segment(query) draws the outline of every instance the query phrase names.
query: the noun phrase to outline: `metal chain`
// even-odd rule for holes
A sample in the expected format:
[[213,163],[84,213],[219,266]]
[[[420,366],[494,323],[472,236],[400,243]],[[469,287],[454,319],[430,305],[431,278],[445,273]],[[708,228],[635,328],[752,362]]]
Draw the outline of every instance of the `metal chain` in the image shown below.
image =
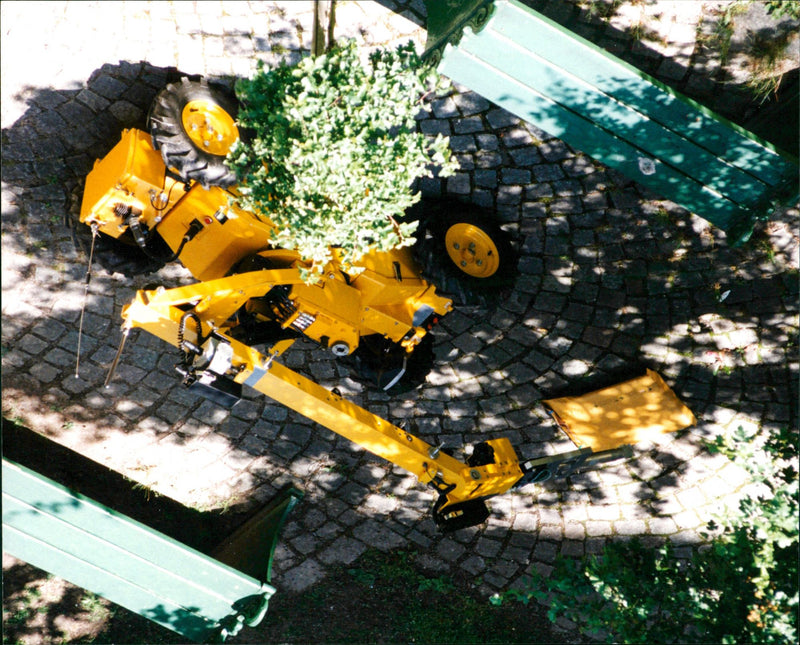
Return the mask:
[[82,332],[84,319],[84,315],[87,302],[92,273],[93,256],[95,243],[98,233],[98,224],[93,221],[91,225],[92,235],[92,239],[90,249],[88,265],[85,279],[84,294],[79,324],[77,348],[76,361],[75,377],[79,378],[80,355],[81,349]]

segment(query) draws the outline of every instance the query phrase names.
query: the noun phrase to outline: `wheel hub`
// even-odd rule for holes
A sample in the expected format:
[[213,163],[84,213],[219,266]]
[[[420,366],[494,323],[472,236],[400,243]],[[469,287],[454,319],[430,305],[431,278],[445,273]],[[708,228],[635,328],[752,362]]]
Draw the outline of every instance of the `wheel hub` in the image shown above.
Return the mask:
[[500,262],[498,250],[490,235],[480,228],[472,224],[464,223],[456,223],[446,231],[445,241],[448,255],[460,270],[473,277],[480,278],[486,278],[492,276],[498,269]]
[[222,156],[227,155],[234,143],[239,137],[239,133],[233,118],[224,109],[214,102],[199,99],[188,102],[182,112],[182,121],[184,129],[194,144],[200,149],[213,155]]

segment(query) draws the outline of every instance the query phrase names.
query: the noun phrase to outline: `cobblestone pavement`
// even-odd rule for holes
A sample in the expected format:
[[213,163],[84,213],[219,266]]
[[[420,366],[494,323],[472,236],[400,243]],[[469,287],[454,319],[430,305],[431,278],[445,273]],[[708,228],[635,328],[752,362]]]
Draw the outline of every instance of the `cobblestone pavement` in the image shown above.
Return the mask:
[[[433,495],[411,476],[253,392],[229,412],[190,394],[179,385],[169,347],[144,333],[129,340],[112,387],[101,387],[119,339],[120,309],[152,276],[134,281],[96,271],[89,290],[77,379],[74,371],[87,258],[75,250],[63,216],[93,161],[114,146],[123,127],[142,127],[150,101],[169,79],[193,73],[226,79],[251,72],[256,60],[293,59],[310,46],[311,2],[51,2],[2,4],[2,356],[4,413],[159,492],[199,509],[256,504],[290,481],[307,492],[287,526],[274,565],[278,589],[303,590],[321,579],[332,565],[352,563],[369,548],[392,549],[412,544],[423,552],[422,564],[434,572],[462,570],[479,580],[486,594],[515,585],[532,567],[547,573],[559,552],[577,556],[598,551],[607,540],[637,535],[690,548],[716,508],[735,499],[745,483],[743,473],[720,456],[707,454],[701,440],[737,427],[768,428],[797,424],[798,241],[796,208],[785,210],[759,229],[746,247],[732,250],[708,223],[661,199],[463,88],[427,103],[420,126],[424,132],[449,134],[462,168],[454,177],[423,182],[426,194],[450,193],[495,210],[521,252],[514,294],[496,310],[464,309],[448,315],[435,333],[437,362],[426,384],[410,398],[392,398],[362,390],[339,364],[307,343],[289,351],[285,363],[391,421],[408,421],[426,441],[452,446],[463,459],[463,447],[490,437],[508,436],[524,458],[559,453],[574,446],[545,416],[540,399],[591,390],[655,368],[698,416],[698,426],[637,448],[634,459],[492,499],[488,524],[441,537],[429,516]],[[423,39],[419,1],[399,3],[343,3],[337,34],[354,35],[373,45]],[[154,277],[168,286],[188,279],[179,267],[168,267]],[[676,32],[694,35],[701,11],[695,11],[682,25]]]

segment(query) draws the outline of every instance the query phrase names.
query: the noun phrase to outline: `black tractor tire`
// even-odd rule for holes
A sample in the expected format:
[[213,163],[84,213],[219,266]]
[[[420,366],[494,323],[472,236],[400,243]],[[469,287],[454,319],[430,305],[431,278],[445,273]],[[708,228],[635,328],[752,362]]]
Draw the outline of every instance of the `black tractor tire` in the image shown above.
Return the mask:
[[[94,241],[94,247],[92,251],[92,229],[80,221],[80,210],[82,190],[78,185],[71,193],[70,208],[66,218],[66,223],[71,232],[73,242],[78,250],[85,255],[87,263],[91,253],[93,265],[100,267],[111,275],[118,273],[129,278],[141,275],[147,275],[158,271],[165,265],[164,261],[150,257],[141,250],[128,231],[117,239],[99,231]],[[156,236],[152,245],[159,255],[167,255],[171,250],[160,237]]]
[[[216,85],[211,85],[204,79],[192,81],[185,77],[179,82],[168,85],[156,96],[148,116],[148,128],[151,135],[154,148],[160,151],[165,165],[176,172],[184,182],[196,181],[206,188],[213,186],[229,187],[237,182],[235,174],[225,163],[227,153],[239,133],[234,123],[238,112],[238,102],[224,89]],[[218,127],[219,134],[212,135],[203,142],[207,149],[200,144],[197,133],[203,131],[196,122],[190,123],[193,113],[205,114],[207,127]],[[221,141],[216,141],[218,135]]]
[[[517,258],[510,238],[486,212],[476,206],[449,199],[425,199],[411,209],[407,216],[419,221],[413,253],[424,278],[435,286],[438,294],[450,298],[456,306],[493,307],[509,294],[515,282]],[[464,231],[468,242],[474,238],[482,252],[480,259],[461,260],[457,262],[448,251],[448,233]],[[456,243],[451,240],[450,245],[457,248]]]
[[[407,393],[415,390],[424,383],[433,366],[435,356],[433,349],[433,337],[428,333],[410,354],[399,344],[376,334],[362,337],[358,347],[352,354],[343,360],[351,369],[355,378],[372,389],[392,395]],[[405,358],[405,371],[399,379],[394,378],[402,367]]]

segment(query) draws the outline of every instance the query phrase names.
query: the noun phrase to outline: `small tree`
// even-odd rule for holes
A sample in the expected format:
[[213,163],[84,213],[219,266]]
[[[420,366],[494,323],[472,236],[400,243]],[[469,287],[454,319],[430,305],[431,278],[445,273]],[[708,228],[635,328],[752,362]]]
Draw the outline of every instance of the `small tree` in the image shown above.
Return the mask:
[[281,65],[268,71],[261,64],[253,78],[237,82],[236,92],[242,104],[238,118],[240,129],[249,134],[232,149],[227,161],[240,179],[239,205],[274,222],[273,244],[280,247],[298,250],[304,259],[312,261],[311,279],[332,258],[331,247],[336,247],[340,260],[351,265],[371,250],[385,250],[413,243],[416,223],[403,221],[401,215],[420,198],[411,190],[415,178],[432,175],[434,165],[444,177],[456,168],[445,137],[428,138],[417,130],[415,118],[422,99],[440,80],[434,69],[422,63],[411,42],[393,50],[378,50],[363,58],[354,40],[342,42],[323,56],[305,58],[294,66]]

